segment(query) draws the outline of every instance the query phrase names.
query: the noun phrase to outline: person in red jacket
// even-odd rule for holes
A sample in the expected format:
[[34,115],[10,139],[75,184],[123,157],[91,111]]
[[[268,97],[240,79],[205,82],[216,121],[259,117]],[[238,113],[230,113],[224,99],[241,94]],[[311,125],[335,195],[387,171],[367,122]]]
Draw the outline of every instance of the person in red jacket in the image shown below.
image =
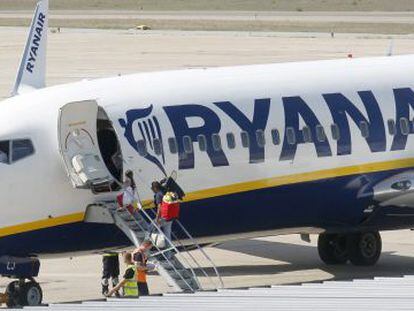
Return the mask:
[[168,192],[164,195],[162,203],[159,206],[157,212],[156,220],[164,234],[171,242],[172,227],[173,221],[179,217],[179,202],[177,194],[173,192]]

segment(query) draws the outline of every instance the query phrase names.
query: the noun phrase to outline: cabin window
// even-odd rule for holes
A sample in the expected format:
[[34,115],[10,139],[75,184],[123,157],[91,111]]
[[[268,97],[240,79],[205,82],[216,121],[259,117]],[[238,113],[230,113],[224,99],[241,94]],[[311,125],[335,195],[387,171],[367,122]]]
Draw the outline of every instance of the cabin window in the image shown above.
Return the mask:
[[326,136],[325,131],[322,125],[316,125],[316,129],[315,127],[316,133],[316,138],[318,141],[319,142],[325,142],[326,140]]
[[185,153],[191,153],[193,152],[193,148],[192,141],[190,136],[185,136],[183,137],[183,141],[184,149]]
[[296,139],[295,130],[291,127],[287,127],[286,130],[286,135],[288,144],[292,145],[296,143]]
[[222,148],[221,142],[221,138],[219,134],[215,133],[216,134],[212,134],[212,141],[213,149],[216,151],[220,151]]
[[306,127],[303,127],[302,131],[303,139],[305,143],[309,143],[312,142],[312,134],[310,128],[308,126],[304,126]]
[[153,142],[154,150],[154,151],[156,155],[161,155],[162,153],[162,143],[160,139],[156,138],[156,140],[155,138]]
[[402,134],[404,135],[408,135],[410,132],[410,127],[409,122],[407,118],[401,118],[400,121],[400,129]]
[[340,138],[340,133],[339,128],[337,124],[332,124],[331,126],[332,138],[335,140],[339,140]]
[[227,144],[229,149],[235,149],[236,146],[235,137],[233,133],[228,133],[226,134]]
[[170,151],[172,154],[176,154],[178,151],[177,142],[175,138],[174,137],[170,137],[169,139],[168,137],[168,143]]
[[368,138],[369,136],[369,127],[367,122],[366,121],[362,121],[360,122],[360,126],[361,136],[364,138]]
[[256,133],[256,137],[257,143],[259,147],[264,147],[266,142],[265,143],[265,138],[264,131],[262,130],[257,130]]
[[7,164],[11,163],[10,162],[10,141],[0,141],[0,163]]
[[27,139],[21,139],[19,140],[13,140],[12,143],[12,153],[11,162],[15,162],[22,159],[34,154],[34,147],[31,140]]
[[242,133],[241,131],[241,139],[242,145],[244,148],[248,148],[250,144],[249,136],[247,132],[243,131]]
[[147,150],[146,141],[144,140],[138,140],[137,145],[137,150],[139,154],[139,155],[145,157],[147,154]]
[[396,124],[394,120],[393,119],[389,119],[387,122],[389,134],[393,136],[396,135],[397,130],[396,128]]
[[276,129],[272,129],[271,131],[272,141],[274,145],[279,145],[280,143],[280,135],[278,130]]
[[197,140],[199,145],[199,150],[203,152],[207,150],[207,145],[206,136],[201,134],[197,136]]

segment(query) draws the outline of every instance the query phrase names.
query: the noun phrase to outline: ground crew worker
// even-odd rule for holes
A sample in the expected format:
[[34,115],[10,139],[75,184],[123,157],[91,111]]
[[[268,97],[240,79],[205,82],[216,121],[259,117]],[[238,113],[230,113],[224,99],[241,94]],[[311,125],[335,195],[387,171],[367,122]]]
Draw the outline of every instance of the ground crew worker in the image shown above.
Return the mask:
[[147,281],[147,272],[152,268],[147,265],[148,257],[146,253],[153,245],[150,240],[144,240],[140,246],[140,247],[136,249],[133,253],[133,259],[137,267],[137,283],[140,296],[149,296],[149,291]]
[[[116,287],[119,281],[119,258],[117,253],[107,253],[103,255],[102,264],[103,262],[102,277],[102,293],[105,297],[108,294],[109,290],[109,282],[111,278],[112,280],[112,288]],[[118,296],[119,294],[118,292],[114,293]]]
[[129,252],[125,252],[123,255],[124,263],[128,266],[124,274],[123,279],[117,286],[110,291],[107,295],[109,297],[111,296],[122,288],[123,290],[123,296],[133,298],[139,296],[137,281],[137,268],[132,259],[132,254]]

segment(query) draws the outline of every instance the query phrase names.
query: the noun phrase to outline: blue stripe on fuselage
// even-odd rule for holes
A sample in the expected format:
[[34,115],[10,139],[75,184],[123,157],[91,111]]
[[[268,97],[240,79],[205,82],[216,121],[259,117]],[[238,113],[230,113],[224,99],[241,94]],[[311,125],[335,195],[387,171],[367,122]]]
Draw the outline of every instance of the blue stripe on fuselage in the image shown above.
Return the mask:
[[[357,228],[364,219],[364,210],[373,203],[371,186],[388,177],[402,172],[407,169],[396,170],[338,177],[320,180],[236,193],[183,203],[180,219],[194,237],[204,237],[301,227],[317,227],[337,231],[348,231]],[[40,254],[85,251],[121,246],[130,244],[125,235],[113,225],[84,223],[78,222],[4,237],[0,238],[0,255],[6,254],[22,256],[30,254]],[[385,216],[387,209],[383,209],[369,224],[371,228],[384,229],[411,228],[414,224],[414,215],[412,209],[390,207],[394,215],[399,213],[405,217],[391,216]]]

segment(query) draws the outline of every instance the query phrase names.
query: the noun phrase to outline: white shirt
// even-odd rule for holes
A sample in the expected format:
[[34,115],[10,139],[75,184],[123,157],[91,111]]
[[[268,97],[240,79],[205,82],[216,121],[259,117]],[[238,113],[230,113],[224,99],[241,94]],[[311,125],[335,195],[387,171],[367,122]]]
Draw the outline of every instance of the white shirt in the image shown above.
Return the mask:
[[131,186],[130,186],[123,190],[123,202],[124,206],[129,205],[134,205],[134,203],[138,203],[139,201],[137,193],[133,190]]

